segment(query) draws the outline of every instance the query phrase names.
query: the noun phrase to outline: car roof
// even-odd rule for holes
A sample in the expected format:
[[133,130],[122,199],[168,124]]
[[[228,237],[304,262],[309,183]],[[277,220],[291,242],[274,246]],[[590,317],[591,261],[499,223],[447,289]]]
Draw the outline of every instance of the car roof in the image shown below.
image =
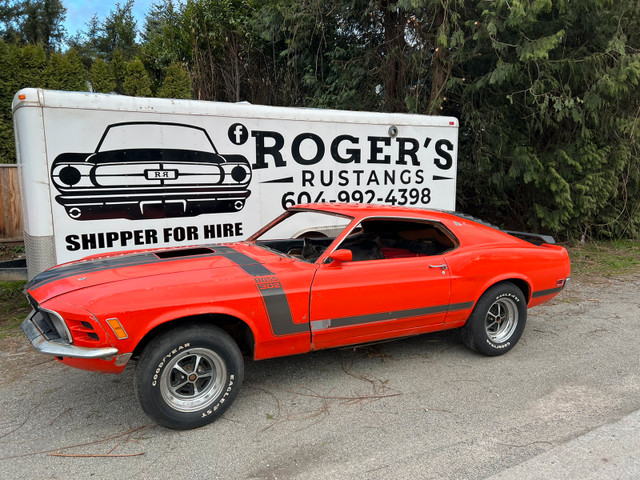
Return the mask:
[[309,203],[292,206],[290,210],[312,210],[321,211],[361,218],[373,216],[398,217],[402,218],[407,217],[419,218],[438,221],[447,220],[451,221],[456,219],[455,214],[437,210],[378,204],[338,203]]

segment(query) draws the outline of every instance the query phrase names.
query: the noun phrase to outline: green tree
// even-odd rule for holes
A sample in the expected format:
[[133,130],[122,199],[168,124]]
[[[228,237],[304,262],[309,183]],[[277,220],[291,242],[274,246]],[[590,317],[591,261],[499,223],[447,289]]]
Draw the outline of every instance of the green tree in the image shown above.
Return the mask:
[[97,58],[94,62],[91,68],[91,77],[92,91],[99,93],[110,93],[115,91],[116,85],[113,71],[110,65],[100,58]]
[[66,33],[62,24],[66,17],[66,9],[60,0],[27,0],[22,3],[22,18],[20,29],[27,43],[42,45],[46,52],[50,54],[57,46],[61,45]]
[[87,72],[83,65],[79,55],[73,48],[63,54],[59,53],[52,53],[44,72],[45,86],[50,89],[74,91],[87,91]]
[[[460,62],[450,83],[451,95],[458,103],[457,111],[470,135],[464,138],[460,167],[463,206],[494,217],[506,224],[581,238],[639,231],[638,202],[637,190],[638,180],[638,129],[640,58],[637,36],[637,2],[610,2],[603,0],[583,0],[579,2],[553,2],[546,0],[515,2],[499,1],[479,4],[475,20],[467,24],[471,38],[466,45],[466,60]],[[636,44],[628,43],[635,34]]]
[[0,163],[15,163],[15,149],[12,114],[11,106],[14,96],[20,89],[28,87],[44,87],[44,72],[46,65],[46,55],[42,46],[36,45],[19,46],[0,40]]
[[151,96],[151,82],[142,62],[139,58],[136,58],[126,64],[126,76],[123,84],[124,94],[132,96]]
[[132,58],[136,55],[138,48],[136,41],[137,32],[136,27],[136,22],[133,16],[132,9],[134,4],[134,0],[127,0],[124,5],[116,4],[116,11],[111,11],[102,24],[101,30],[102,34],[99,38],[98,42],[100,53],[104,54],[106,58],[110,60],[116,49],[121,51],[127,60]]
[[121,94],[125,94],[124,85],[127,73],[127,63],[124,58],[124,56],[120,50],[116,49],[113,53],[112,59],[110,63],[111,68],[113,77],[115,84],[115,92]]
[[145,18],[145,24],[142,33],[141,56],[146,69],[151,75],[154,90],[158,90],[161,86],[167,70],[172,63],[186,63],[190,57],[190,51],[184,42],[184,30],[180,11],[171,0],[167,0],[163,3],[154,4]]
[[159,97],[166,98],[189,99],[192,93],[191,82],[188,72],[181,64],[173,63],[167,69],[165,78],[161,88],[159,89],[158,94]]

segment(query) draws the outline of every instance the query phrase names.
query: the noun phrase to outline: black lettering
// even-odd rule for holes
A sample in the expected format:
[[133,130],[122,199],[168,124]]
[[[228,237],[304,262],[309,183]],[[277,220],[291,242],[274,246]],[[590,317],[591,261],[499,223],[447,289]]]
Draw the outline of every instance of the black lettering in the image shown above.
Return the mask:
[[234,225],[226,223],[228,224],[224,224],[224,237],[234,236],[233,235],[233,226]]
[[163,230],[163,234],[164,242],[169,242],[171,239],[172,233],[172,229],[170,228],[164,228]]
[[402,184],[407,185],[411,183],[411,171],[409,170],[404,170],[400,172],[400,180]]
[[[391,164],[391,159],[390,155],[385,155],[381,158],[378,157],[378,155],[383,153],[384,146],[390,146],[391,142],[391,137],[368,137],[370,144],[370,157],[367,163],[380,164]],[[384,145],[380,145],[381,142]]]
[[385,170],[384,173],[384,185],[394,185],[396,180],[396,170]]
[[65,238],[67,245],[66,249],[69,251],[76,251],[80,249],[81,248],[78,235],[69,235],[65,237]]
[[379,180],[376,172],[375,171],[371,171],[367,180],[366,186],[373,185],[380,185],[380,181]]
[[425,179],[423,170],[416,170],[415,175],[415,183],[419,185],[424,184]]
[[434,162],[437,167],[441,169],[446,170],[451,168],[453,164],[453,159],[451,154],[447,151],[441,147],[446,146],[448,151],[453,151],[453,147],[452,143],[445,139],[441,139],[436,142],[435,148],[436,152],[441,158],[438,157],[434,158]]
[[313,171],[307,170],[303,170],[302,173],[302,187],[304,187],[309,186],[314,187],[314,182],[313,184],[315,174]]
[[[286,161],[284,160],[280,151],[284,145],[284,139],[282,135],[276,132],[264,131],[253,131],[251,135],[256,139],[256,162],[252,165],[253,169],[260,169],[267,168],[266,156],[271,156],[274,160],[275,167],[282,167],[286,166]],[[265,141],[266,137],[272,139],[274,143],[270,146],[265,146]]]
[[[294,138],[291,148],[291,152],[294,160],[301,165],[313,165],[319,162],[323,158],[325,151],[325,147],[323,141],[319,136],[312,133],[302,133]],[[300,150],[301,143],[305,140],[312,140],[316,145],[316,155],[308,159],[302,157]]]
[[155,230],[148,229],[146,230],[145,231],[145,243],[148,244],[154,244],[158,242],[157,237],[157,231]]
[[341,186],[347,186],[349,183],[348,175],[349,171],[342,170],[338,172],[338,179],[339,177],[338,185]]
[[82,248],[83,250],[94,249],[96,248],[96,235],[94,234],[83,234],[82,237]]
[[361,175],[364,174],[364,170],[354,170],[353,172],[356,176],[356,185],[359,186],[360,186],[361,179]]
[[[333,170],[329,170],[327,171],[324,170],[320,171],[320,182],[323,186],[327,187],[332,185],[333,181],[333,174],[334,174]],[[327,178],[325,178],[325,173],[326,175]]]
[[185,240],[186,236],[186,232],[184,228],[182,227],[175,227],[173,230],[173,236],[176,241],[181,242]]
[[242,223],[239,222],[234,224],[235,228],[235,236],[241,236],[243,233],[242,227]]
[[198,240],[198,236],[197,227],[195,226],[188,226],[187,229],[187,240],[191,241],[195,240]]
[[122,247],[126,246],[129,240],[130,240],[134,237],[133,236],[132,232],[128,231],[121,231],[120,234],[120,243]]
[[416,154],[420,146],[418,140],[411,138],[397,138],[398,146],[398,159],[397,164],[402,165],[406,165],[407,163],[405,157],[407,156],[411,157],[412,165],[416,166],[420,165]]
[[355,137],[348,135],[340,135],[333,140],[331,144],[331,153],[332,157],[336,162],[341,163],[360,163],[361,159],[360,149],[351,148],[347,148],[345,152],[348,156],[344,157],[340,156],[339,149],[340,143],[344,141],[348,141],[356,145],[359,143],[359,139]]
[[[113,247],[115,243],[118,239],[118,232],[106,232],[106,244],[107,248],[109,248]],[[102,242],[98,242],[102,244],[101,247],[104,248],[104,241]]]

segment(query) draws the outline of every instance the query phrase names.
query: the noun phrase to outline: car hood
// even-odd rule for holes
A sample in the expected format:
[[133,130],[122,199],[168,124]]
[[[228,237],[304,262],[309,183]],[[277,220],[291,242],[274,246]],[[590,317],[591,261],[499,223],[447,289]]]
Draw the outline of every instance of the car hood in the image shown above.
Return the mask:
[[[29,294],[39,303],[49,300],[59,295],[86,288],[109,283],[175,273],[201,270],[224,269],[232,270],[234,274],[244,271],[253,275],[260,274],[260,270],[266,270],[262,265],[277,255],[246,243],[142,251],[133,253],[119,253],[98,256],[57,266],[40,273],[25,286]],[[221,270],[220,275],[233,275]]]

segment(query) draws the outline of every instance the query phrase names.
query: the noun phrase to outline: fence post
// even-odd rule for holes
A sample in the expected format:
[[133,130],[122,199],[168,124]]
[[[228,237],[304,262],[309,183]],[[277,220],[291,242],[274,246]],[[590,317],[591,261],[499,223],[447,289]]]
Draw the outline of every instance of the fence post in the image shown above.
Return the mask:
[[21,201],[17,165],[13,164],[0,164],[0,242],[14,242],[23,241],[23,230],[21,210]]

